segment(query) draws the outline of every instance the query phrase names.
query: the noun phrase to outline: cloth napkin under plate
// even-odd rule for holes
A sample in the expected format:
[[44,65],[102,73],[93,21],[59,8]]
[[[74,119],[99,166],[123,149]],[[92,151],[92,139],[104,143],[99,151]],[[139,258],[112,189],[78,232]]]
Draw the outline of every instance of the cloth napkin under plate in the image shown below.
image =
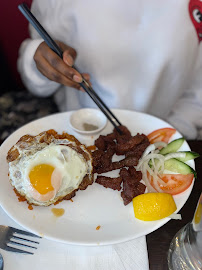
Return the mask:
[[[39,240],[40,243],[37,250],[34,250],[34,255],[25,255],[17,253],[8,252],[0,249],[0,251],[4,258],[4,270],[11,270],[15,269],[26,270],[49,270],[53,269],[64,270],[123,270],[149,270],[148,258],[146,242],[146,237],[144,236],[127,242],[114,245],[94,247],[77,246],[69,245],[49,240],[43,238]],[[11,226],[21,229],[23,229],[6,214],[0,206],[0,224]]]

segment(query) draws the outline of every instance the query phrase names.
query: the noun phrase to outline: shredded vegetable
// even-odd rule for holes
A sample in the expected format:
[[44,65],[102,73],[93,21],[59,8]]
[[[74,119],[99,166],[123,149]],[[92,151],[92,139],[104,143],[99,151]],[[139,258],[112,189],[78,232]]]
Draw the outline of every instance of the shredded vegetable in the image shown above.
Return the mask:
[[155,142],[154,144],[156,149],[157,148],[162,148],[168,145],[166,144],[168,143],[166,143],[162,141],[158,141],[160,142]]
[[[142,178],[146,185],[148,189],[148,192],[163,192],[161,188],[162,187],[166,185],[166,183],[159,177],[164,171],[164,165],[165,161],[166,161],[173,158],[184,158],[186,154],[178,152],[165,155],[160,154],[160,149],[165,146],[168,145],[164,142],[156,142],[156,143],[149,145],[145,150],[137,166],[136,165],[136,170],[142,172]],[[152,184],[151,186],[151,182],[152,180]]]

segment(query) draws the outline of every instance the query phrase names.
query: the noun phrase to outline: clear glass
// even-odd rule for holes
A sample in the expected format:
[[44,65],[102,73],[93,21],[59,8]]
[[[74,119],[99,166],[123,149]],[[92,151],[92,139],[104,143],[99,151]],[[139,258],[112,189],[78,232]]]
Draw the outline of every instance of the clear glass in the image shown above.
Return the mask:
[[202,194],[201,194],[195,213],[193,220],[185,226],[179,231],[177,233],[171,242],[168,253],[168,264],[169,270],[202,270]]

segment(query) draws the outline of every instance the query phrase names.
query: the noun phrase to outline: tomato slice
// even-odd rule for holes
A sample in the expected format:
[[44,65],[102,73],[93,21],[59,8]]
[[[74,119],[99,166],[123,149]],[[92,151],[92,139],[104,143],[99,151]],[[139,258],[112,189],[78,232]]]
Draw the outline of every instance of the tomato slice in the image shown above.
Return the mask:
[[[180,193],[186,190],[191,184],[194,178],[194,174],[189,174],[185,175],[181,174],[163,174],[158,177],[165,183],[165,185],[161,185],[158,181],[159,188],[163,191],[161,192],[172,194],[170,195],[175,195]],[[150,182],[150,183],[154,189],[156,189],[153,182],[153,177],[148,173],[147,175]]]
[[163,129],[159,129],[152,132],[148,135],[147,136],[151,144],[157,142],[162,141],[168,143],[173,134],[175,134],[176,130],[177,129],[169,128],[161,128]]

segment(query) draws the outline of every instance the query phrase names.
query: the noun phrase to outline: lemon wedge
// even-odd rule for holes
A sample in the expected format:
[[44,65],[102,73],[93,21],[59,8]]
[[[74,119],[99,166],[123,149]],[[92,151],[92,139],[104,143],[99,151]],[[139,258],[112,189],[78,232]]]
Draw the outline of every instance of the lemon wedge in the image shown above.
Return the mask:
[[176,211],[177,208],[174,200],[171,194],[163,193],[148,193],[137,196],[133,199],[133,203],[134,213],[136,218],[145,221],[153,221],[161,219],[169,216]]
[[194,222],[197,224],[199,224],[202,217],[202,204],[200,203],[199,202],[194,218]]

